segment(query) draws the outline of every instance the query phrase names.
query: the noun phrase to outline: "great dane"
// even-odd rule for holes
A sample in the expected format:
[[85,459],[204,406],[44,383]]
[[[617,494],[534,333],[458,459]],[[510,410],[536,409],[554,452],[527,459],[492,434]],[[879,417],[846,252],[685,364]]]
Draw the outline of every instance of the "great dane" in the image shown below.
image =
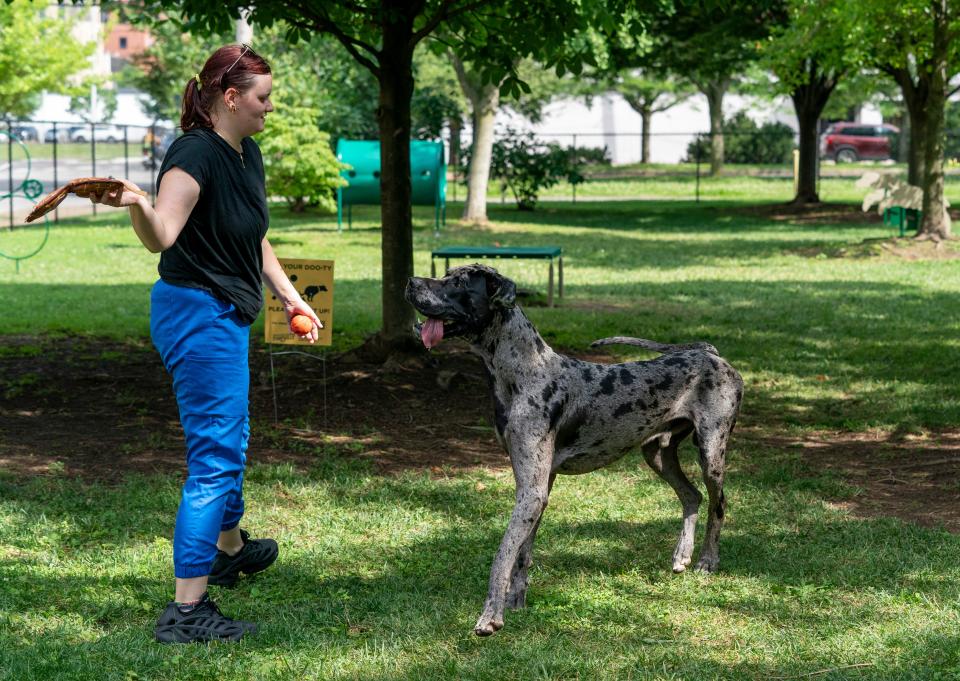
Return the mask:
[[620,337],[597,340],[593,346],[627,342],[663,354],[654,360],[607,365],[582,361],[552,351],[517,304],[515,283],[489,267],[476,264],[451,269],[442,279],[410,277],[404,297],[427,319],[414,328],[428,350],[446,337],[464,337],[488,369],[493,394],[495,434],[510,456],[516,482],[516,503],[491,569],[488,594],[474,633],[485,637],[503,627],[505,608],[524,608],[534,539],[556,475],[588,473],[615,461],[639,446],[649,466],[675,490],[683,509],[682,529],[673,555],[673,570],[680,573],[690,566],[701,494],[683,473],[676,454],[679,442],[692,433],[709,499],[707,529],[696,569],[713,573],[719,564],[718,543],[726,505],[723,490],[726,447],[739,411],[743,385],[741,377],[709,344],[667,345],[641,339]]

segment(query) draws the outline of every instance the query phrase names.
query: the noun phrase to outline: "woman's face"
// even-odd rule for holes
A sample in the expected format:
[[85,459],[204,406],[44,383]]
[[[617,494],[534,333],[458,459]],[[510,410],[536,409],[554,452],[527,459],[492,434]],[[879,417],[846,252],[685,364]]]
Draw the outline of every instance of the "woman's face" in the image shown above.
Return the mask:
[[236,94],[233,101],[236,106],[236,113],[232,115],[236,120],[237,127],[245,137],[263,131],[266,115],[274,110],[270,97],[272,89],[272,76],[268,74],[254,75],[252,84],[245,92]]

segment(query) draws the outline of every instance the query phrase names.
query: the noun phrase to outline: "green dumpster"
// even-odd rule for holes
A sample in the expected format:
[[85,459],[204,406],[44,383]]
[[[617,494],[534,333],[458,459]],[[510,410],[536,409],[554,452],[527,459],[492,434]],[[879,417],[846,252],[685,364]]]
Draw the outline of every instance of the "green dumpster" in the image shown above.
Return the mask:
[[[376,205],[380,203],[380,141],[362,140],[341,140],[337,142],[336,153],[338,160],[351,167],[340,172],[348,184],[337,189],[338,230],[342,230],[343,212],[347,208],[348,227],[352,227],[352,205]],[[439,232],[440,226],[445,224],[446,167],[442,142],[417,140],[411,140],[410,149],[412,205],[433,205],[435,210],[435,232]]]

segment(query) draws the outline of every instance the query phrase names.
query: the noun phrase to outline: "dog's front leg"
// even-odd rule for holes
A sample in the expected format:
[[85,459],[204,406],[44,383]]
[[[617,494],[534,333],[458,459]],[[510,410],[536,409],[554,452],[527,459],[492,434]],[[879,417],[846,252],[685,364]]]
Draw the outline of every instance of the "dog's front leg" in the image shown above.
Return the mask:
[[[507,609],[520,609],[526,607],[526,593],[528,585],[528,571],[532,564],[533,547],[537,532],[543,517],[543,511],[525,541],[521,546],[518,555],[517,561],[512,570],[509,588],[507,592],[505,604]],[[548,482],[548,495],[551,493],[556,474],[551,472]]]
[[516,503],[502,541],[491,568],[487,599],[474,630],[477,635],[489,636],[503,627],[506,594],[522,545],[528,540],[548,502],[551,461],[546,447],[535,447],[529,455],[511,456],[516,480]]

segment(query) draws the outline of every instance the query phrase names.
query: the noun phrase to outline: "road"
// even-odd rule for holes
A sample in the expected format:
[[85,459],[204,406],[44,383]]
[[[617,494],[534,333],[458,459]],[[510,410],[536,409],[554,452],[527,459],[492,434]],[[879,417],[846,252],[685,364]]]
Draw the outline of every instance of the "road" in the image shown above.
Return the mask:
[[[55,174],[53,160],[32,160],[29,169],[29,179],[41,181],[44,195],[74,178],[92,176],[109,176],[129,179],[147,192],[153,193],[156,171],[144,167],[140,156],[134,156],[97,159],[95,168],[90,160],[70,159],[58,160]],[[25,161],[14,160],[12,169],[8,163],[0,163],[0,198],[0,221],[0,226],[8,226],[11,221],[11,200],[5,197],[10,193],[10,184],[18,190],[13,205],[12,222],[20,223],[37,199],[29,201],[24,197],[20,188],[27,175],[27,165]],[[89,200],[70,195],[60,205],[57,211],[60,217],[93,214],[94,210]],[[96,211],[113,210],[99,206]]]

